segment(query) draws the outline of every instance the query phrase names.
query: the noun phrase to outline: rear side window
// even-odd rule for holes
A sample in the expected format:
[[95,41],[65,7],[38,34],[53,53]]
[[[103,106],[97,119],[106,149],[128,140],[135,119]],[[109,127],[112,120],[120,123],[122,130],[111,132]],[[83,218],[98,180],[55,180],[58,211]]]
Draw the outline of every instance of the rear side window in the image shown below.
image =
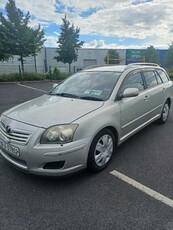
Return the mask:
[[160,76],[156,70],[155,72],[158,83],[159,84],[163,83],[162,82],[162,80]]
[[158,84],[155,73],[153,72],[155,71],[144,71],[143,73],[146,81],[147,87],[148,88],[155,86]]
[[166,74],[163,70],[157,70],[158,73],[164,83],[169,81],[169,80]]

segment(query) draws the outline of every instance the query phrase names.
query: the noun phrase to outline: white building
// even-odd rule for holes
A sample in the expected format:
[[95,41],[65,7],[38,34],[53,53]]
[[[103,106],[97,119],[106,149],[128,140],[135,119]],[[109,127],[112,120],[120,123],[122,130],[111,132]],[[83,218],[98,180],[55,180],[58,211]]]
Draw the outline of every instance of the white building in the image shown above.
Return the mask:
[[[62,62],[58,62],[53,58],[58,55],[57,54],[56,52],[57,48],[47,48],[47,47],[42,49],[40,53],[36,56],[36,68],[35,65],[34,57],[30,56],[32,57],[25,58],[25,62],[24,67],[26,72],[34,72],[43,73],[47,72],[51,69],[52,71],[55,67],[57,68],[64,72],[68,72],[68,64],[60,63]],[[71,65],[71,68],[72,72],[76,72],[91,65],[101,65],[106,64],[104,60],[107,54],[108,50],[109,49],[84,49],[82,48],[78,50],[78,59],[75,63],[74,61]],[[7,62],[0,62],[0,73],[10,73],[19,72],[20,61],[18,60],[19,56],[13,56],[15,57]],[[119,53],[120,57],[122,60],[120,64],[125,64],[126,52],[126,50],[117,50]]]

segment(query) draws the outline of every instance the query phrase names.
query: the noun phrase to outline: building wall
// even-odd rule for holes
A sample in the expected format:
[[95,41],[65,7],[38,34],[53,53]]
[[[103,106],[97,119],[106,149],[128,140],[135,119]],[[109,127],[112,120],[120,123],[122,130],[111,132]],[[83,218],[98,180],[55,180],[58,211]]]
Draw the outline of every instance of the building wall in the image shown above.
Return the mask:
[[[77,61],[72,63],[71,66],[71,68],[72,72],[76,72],[90,65],[104,65],[105,63],[104,58],[106,57],[108,50],[109,49],[79,49],[78,52],[78,59]],[[60,70],[64,72],[68,71],[68,64],[65,64],[61,62],[58,63],[54,58],[56,56],[57,56],[56,50],[58,50],[55,48],[45,48],[45,57],[47,65],[47,69],[51,68],[52,69],[56,67],[60,69]],[[122,60],[120,63],[121,64],[125,64],[126,50],[117,50],[119,53]]]
[[[104,65],[105,61],[104,60],[108,52],[108,49],[79,49],[78,52],[78,59],[77,61],[72,63],[71,66],[71,70],[72,72],[76,72],[80,70],[85,68],[90,65]],[[42,74],[54,69],[55,67],[59,69],[63,72],[68,72],[68,68],[69,68],[68,64],[65,64],[61,62],[58,62],[53,58],[58,55],[56,54],[57,48],[47,48],[47,47],[42,49],[40,53],[36,56],[37,70],[38,73],[42,73]],[[134,62],[144,62],[144,54],[145,50],[135,49],[127,49],[129,50],[121,49],[117,49],[117,53],[118,52],[121,59],[120,64],[126,64]],[[7,62],[0,62],[0,73],[10,73],[19,72],[19,67],[20,63],[17,56],[15,56],[15,57]],[[27,59],[26,57],[25,67],[25,71],[28,72],[36,72],[35,69],[34,57],[28,57]],[[161,67],[162,66],[164,66],[164,57],[167,51],[165,50],[159,50],[160,60]]]
[[[0,62],[0,73],[14,73],[19,72],[20,61],[18,60],[19,58],[19,56],[15,56],[8,61]],[[43,73],[45,72],[44,61],[44,57],[45,57],[44,53],[44,49],[42,49],[38,54],[36,57],[37,71],[39,73]],[[24,68],[26,72],[31,72],[35,73],[36,72],[34,58],[33,56],[29,56],[31,57],[24,58],[25,62],[24,64]]]

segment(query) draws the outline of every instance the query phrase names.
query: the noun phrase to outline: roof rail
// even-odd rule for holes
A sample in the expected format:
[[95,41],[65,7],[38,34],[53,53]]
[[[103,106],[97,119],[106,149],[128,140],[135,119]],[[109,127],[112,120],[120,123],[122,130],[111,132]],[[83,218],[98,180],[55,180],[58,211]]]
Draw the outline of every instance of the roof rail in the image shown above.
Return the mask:
[[130,66],[128,67],[133,66],[139,65],[142,66],[160,66],[158,64],[154,63],[147,63],[141,62],[143,63],[131,63],[127,65],[127,67]]
[[110,66],[115,66],[117,64],[104,64],[102,65],[91,65],[83,69],[84,70],[95,68],[99,67]]

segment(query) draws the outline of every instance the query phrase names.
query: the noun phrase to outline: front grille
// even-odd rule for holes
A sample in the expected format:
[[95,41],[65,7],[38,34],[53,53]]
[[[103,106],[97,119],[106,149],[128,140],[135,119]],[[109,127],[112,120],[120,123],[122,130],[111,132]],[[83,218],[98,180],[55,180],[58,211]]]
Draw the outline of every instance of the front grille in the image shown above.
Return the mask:
[[7,125],[5,125],[2,121],[0,124],[0,133],[11,142],[17,143],[25,145],[28,141],[32,133],[24,130],[12,129],[7,129]]

